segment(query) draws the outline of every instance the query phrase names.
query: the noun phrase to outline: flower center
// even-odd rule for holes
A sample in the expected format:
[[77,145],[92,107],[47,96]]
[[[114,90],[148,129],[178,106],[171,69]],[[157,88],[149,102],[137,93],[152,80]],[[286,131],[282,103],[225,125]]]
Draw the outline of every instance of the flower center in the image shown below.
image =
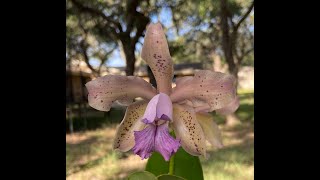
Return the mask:
[[171,100],[168,95],[167,95],[163,93],[160,93],[158,94],[152,98],[148,104],[143,117],[142,120],[144,123],[149,124],[153,123],[156,121],[161,121],[158,123],[163,124],[163,121],[171,121],[172,119],[172,109],[173,109]]
[[152,98],[148,104],[143,117],[142,120],[147,126],[141,131],[134,131],[135,141],[135,145],[133,148],[133,152],[139,155],[143,159],[150,157],[152,152],[155,151],[160,152],[166,161],[170,160],[170,156],[176,152],[180,146],[180,141],[173,138],[169,133],[168,121],[172,121],[172,113],[173,109],[172,107],[172,103],[168,95],[164,94],[165,93],[160,93]]

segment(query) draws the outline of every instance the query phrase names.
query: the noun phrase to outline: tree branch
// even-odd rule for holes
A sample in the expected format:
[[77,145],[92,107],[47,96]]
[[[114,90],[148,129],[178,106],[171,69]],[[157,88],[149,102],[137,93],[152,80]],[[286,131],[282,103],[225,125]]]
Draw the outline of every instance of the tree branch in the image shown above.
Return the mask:
[[248,50],[244,53],[243,57],[245,57],[246,56],[254,50],[254,48],[252,48]]
[[102,12],[90,7],[87,7],[82,4],[76,0],[71,0],[71,1],[80,11],[90,13],[94,15],[98,16],[102,18],[108,22],[114,25],[114,27],[113,31],[116,35],[117,34],[116,29],[117,28],[120,32],[124,31],[122,29],[122,27],[120,23],[115,21],[111,18],[107,16],[103,13]]
[[146,17],[142,14],[138,12],[139,17],[139,21],[138,19],[139,23],[136,25],[138,25],[137,27],[137,31],[134,38],[133,39],[131,43],[133,43],[130,45],[134,46],[135,46],[135,45],[139,40],[139,39],[143,34],[144,30],[145,30],[147,25],[150,21],[148,17]]
[[93,68],[89,62],[89,58],[87,54],[87,48],[85,44],[85,40],[82,40],[80,43],[81,52],[82,52],[84,59],[85,62],[89,68],[93,73],[94,76],[97,77],[99,76],[98,71],[97,73],[96,69]]
[[234,27],[233,30],[234,32],[237,31],[242,22],[246,19],[252,10],[254,6],[254,1],[253,1],[246,12]]
[[101,69],[103,65],[107,59],[108,56],[111,55],[116,48],[116,46],[114,46],[111,50],[106,53],[104,57],[106,58],[101,59],[101,62],[98,69],[98,72],[101,73]]

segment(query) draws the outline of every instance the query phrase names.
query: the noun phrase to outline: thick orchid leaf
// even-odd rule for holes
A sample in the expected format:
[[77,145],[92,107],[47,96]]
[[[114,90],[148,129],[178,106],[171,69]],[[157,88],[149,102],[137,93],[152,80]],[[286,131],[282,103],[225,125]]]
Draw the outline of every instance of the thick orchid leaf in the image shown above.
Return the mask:
[[149,172],[145,171],[141,171],[143,172],[136,172],[130,175],[129,174],[128,180],[157,180],[157,177],[153,174]]
[[165,161],[161,154],[157,152],[153,152],[151,156],[149,158],[147,163],[146,168],[145,170],[150,172],[158,176],[162,174],[167,174],[169,171],[169,162]]
[[[187,153],[183,148],[180,148],[174,156],[172,156],[173,160],[173,175],[181,177],[187,180],[203,180],[203,173],[200,161],[198,157],[197,156],[193,156]],[[146,167],[146,171],[148,171],[158,176],[158,180],[163,174],[168,174],[169,170],[169,162],[164,161],[163,157],[158,153],[153,153],[151,157],[148,160]],[[169,177],[168,178],[171,176],[165,176],[161,178]]]
[[183,178],[178,176],[165,174],[163,175],[161,175],[157,177],[158,179],[159,180],[187,180]]

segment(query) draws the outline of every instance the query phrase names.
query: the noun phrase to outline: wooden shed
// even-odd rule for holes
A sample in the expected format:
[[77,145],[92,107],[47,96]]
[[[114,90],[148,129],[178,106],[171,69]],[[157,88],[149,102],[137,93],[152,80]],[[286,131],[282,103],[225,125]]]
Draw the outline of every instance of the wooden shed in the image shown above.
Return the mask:
[[85,72],[79,71],[73,71],[67,70],[66,73],[66,103],[69,104],[74,103],[78,103],[87,102],[87,91],[85,87],[85,84],[91,80],[92,78],[90,74]]

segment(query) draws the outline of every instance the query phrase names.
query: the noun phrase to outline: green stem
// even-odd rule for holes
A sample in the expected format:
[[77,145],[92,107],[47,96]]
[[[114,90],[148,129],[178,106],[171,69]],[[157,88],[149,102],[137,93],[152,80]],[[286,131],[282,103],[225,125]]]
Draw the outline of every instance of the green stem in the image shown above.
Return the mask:
[[175,155],[172,155],[169,162],[169,173],[167,174],[172,175],[173,175],[174,171],[174,161]]

